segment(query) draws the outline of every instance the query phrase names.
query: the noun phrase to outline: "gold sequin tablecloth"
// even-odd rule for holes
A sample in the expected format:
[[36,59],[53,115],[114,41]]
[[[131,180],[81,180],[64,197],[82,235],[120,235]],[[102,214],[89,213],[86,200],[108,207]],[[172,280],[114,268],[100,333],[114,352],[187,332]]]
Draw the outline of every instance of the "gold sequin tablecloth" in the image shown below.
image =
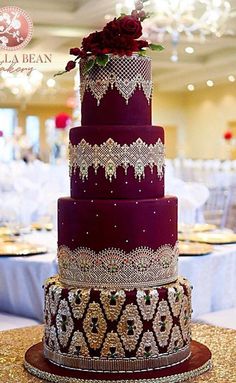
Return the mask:
[[[196,378],[191,380],[191,383],[236,383],[236,331],[205,325],[193,324],[192,331],[193,338],[207,345],[213,353],[213,369],[209,372]],[[0,383],[39,383],[43,381],[30,375],[23,367],[23,362],[25,351],[32,345],[40,341],[42,337],[42,326],[36,326],[21,329],[17,329],[9,331],[0,332]]]

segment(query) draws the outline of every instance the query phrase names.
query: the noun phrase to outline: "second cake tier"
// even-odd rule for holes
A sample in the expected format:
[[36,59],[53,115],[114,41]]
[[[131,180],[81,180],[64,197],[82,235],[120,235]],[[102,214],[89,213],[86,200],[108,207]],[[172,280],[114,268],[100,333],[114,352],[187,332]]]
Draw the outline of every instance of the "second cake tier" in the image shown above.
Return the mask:
[[70,160],[71,194],[72,198],[123,199],[128,199],[137,198],[141,199],[163,197],[164,195],[164,133],[163,128],[155,126],[123,126],[119,125],[115,126],[104,125],[102,126],[84,126],[71,129],[70,134],[69,154]]
[[154,286],[172,282],[177,279],[177,263],[178,257],[177,234],[177,198],[168,196],[159,199],[139,200],[78,200],[70,198],[61,198],[58,202],[58,254],[60,281],[67,285],[81,287],[119,287],[126,288],[138,286]]

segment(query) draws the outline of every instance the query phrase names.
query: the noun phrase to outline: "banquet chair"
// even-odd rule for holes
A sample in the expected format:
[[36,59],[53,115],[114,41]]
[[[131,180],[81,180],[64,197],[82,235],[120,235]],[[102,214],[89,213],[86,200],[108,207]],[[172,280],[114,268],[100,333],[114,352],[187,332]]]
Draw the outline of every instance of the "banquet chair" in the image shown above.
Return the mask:
[[34,319],[22,317],[17,316],[6,313],[0,312],[0,331],[3,331],[17,328],[26,327],[37,325],[40,323]]
[[202,208],[205,221],[208,223],[213,224],[221,228],[225,228],[230,208],[231,207],[232,193],[230,188],[220,187],[215,187],[209,189],[210,194],[208,199]]

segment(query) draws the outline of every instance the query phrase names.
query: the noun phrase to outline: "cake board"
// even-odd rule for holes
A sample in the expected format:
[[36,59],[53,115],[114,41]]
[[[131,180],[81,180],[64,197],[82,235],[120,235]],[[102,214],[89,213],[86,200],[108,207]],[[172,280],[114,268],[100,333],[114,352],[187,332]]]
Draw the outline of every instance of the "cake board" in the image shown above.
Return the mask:
[[190,358],[181,363],[174,366],[156,370],[128,373],[124,372],[118,373],[101,373],[89,371],[82,371],[70,369],[53,364],[44,357],[43,350],[43,343],[41,342],[29,348],[25,355],[24,365],[28,372],[37,377],[50,382],[59,383],[144,383],[175,383],[184,381],[198,376],[203,373],[207,372],[212,367],[211,358],[211,352],[205,345],[193,340],[191,343],[191,354]]

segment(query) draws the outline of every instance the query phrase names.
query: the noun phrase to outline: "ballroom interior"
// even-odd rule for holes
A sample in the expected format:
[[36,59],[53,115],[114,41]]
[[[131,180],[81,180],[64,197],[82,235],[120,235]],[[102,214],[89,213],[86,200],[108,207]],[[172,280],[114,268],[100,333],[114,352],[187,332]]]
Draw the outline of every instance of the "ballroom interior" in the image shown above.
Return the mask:
[[[29,326],[42,326],[44,319],[44,293],[42,287],[46,279],[58,273],[57,247],[58,235],[58,223],[57,200],[71,194],[69,167],[73,161],[68,150],[70,128],[81,127],[81,81],[78,61],[74,69],[62,74],[67,62],[74,59],[69,49],[81,46],[84,37],[95,31],[101,31],[105,25],[121,15],[129,15],[135,6],[135,0],[14,0],[13,4],[6,0],[1,0],[0,6],[0,343],[2,334],[10,335],[12,331],[22,331]],[[148,50],[147,55],[151,57],[152,75],[152,95],[151,100],[152,126],[163,127],[165,134],[163,176],[165,180],[165,195],[175,195],[178,199],[178,233],[179,251],[178,266],[179,274],[187,277],[193,287],[192,294],[192,320],[195,326],[209,326],[212,330],[216,328],[235,339],[236,323],[236,106],[236,0],[225,1],[221,0],[144,0],[145,19],[142,23],[142,38],[164,47],[160,51]],[[13,26],[12,38],[19,39],[17,19],[9,21],[9,6],[25,11],[28,16],[29,41],[21,43],[23,47],[9,47],[3,25]],[[108,235],[101,225],[100,234],[103,239]],[[6,378],[0,382],[18,382],[10,379],[5,370]],[[80,198],[93,201],[84,189],[84,195]],[[236,370],[231,367],[231,379],[236,379]],[[116,185],[118,186],[121,169],[117,169]],[[158,236],[158,229],[153,228],[152,237]],[[223,383],[230,382],[225,371]],[[123,218],[133,222],[128,215]],[[93,108],[86,112],[93,114]],[[92,226],[97,225],[95,217]]]

